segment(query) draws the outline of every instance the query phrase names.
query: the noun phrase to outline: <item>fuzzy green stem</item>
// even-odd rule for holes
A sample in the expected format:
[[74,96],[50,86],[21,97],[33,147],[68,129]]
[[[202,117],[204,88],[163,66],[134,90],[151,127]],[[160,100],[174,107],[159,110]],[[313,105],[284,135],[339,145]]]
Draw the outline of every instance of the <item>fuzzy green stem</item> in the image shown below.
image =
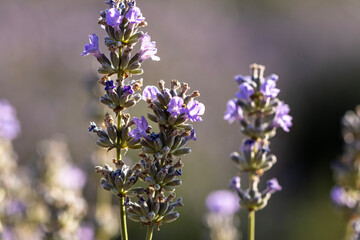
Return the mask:
[[249,212],[248,221],[248,240],[255,240],[255,211],[251,211]]
[[152,224],[151,223],[148,227],[147,231],[146,240],[152,240],[153,233],[153,229],[154,225]]

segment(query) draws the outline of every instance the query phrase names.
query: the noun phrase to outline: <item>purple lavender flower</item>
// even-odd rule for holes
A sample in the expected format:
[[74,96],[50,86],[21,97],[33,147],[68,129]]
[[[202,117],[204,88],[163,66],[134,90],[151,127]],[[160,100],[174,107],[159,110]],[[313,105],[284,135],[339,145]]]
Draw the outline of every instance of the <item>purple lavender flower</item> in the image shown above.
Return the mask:
[[189,101],[187,105],[187,108],[183,109],[182,108],[180,113],[185,113],[185,114],[191,122],[192,121],[202,121],[202,118],[198,115],[203,115],[205,112],[205,105],[193,99]]
[[239,190],[241,186],[240,182],[241,184],[241,180],[239,176],[235,176],[230,182],[230,183],[229,187],[232,189],[237,190]]
[[224,116],[224,120],[227,120],[230,124],[234,122],[235,120],[237,121],[241,121],[243,118],[243,112],[241,108],[236,104],[235,100],[232,99],[227,102],[227,109]]
[[355,207],[357,203],[356,199],[352,198],[343,188],[339,186],[336,186],[332,188],[331,193],[331,199],[334,204],[339,207],[344,207],[353,208]]
[[[276,86],[277,75],[273,75],[268,78],[264,80],[266,81],[260,86],[260,91],[264,96],[269,97],[275,97],[279,94],[280,90],[276,88]],[[274,80],[275,78],[276,80]]]
[[20,130],[20,124],[16,116],[16,111],[10,104],[7,100],[0,100],[0,138],[6,139],[9,140],[13,140],[19,134]]
[[16,215],[23,214],[25,212],[26,208],[26,206],[22,201],[18,200],[12,200],[5,208],[6,214],[9,215]]
[[146,86],[143,91],[143,100],[150,99],[154,101],[157,99],[157,94],[160,93],[160,92],[156,86]]
[[244,76],[239,74],[240,75],[236,75],[234,78],[237,83],[240,84],[244,82],[251,82],[251,77],[249,76]]
[[57,173],[56,178],[58,183],[65,188],[70,189],[75,189],[79,190],[83,188],[86,182],[86,176],[84,172],[79,168],[73,165],[69,164],[61,168]]
[[244,82],[243,83],[239,85],[239,92],[236,93],[236,97],[239,99],[243,99],[248,100],[250,99],[251,95],[253,95],[255,91],[254,92],[254,88],[249,84],[250,83]]
[[143,21],[146,19],[143,17],[141,12],[139,8],[137,7],[132,7],[126,14],[125,16],[131,24],[138,24]]
[[195,130],[193,129],[192,128],[191,133],[190,135],[185,137],[186,142],[187,141],[191,140],[196,141],[197,140]]
[[122,20],[123,16],[122,17],[119,10],[115,8],[112,8],[108,10],[106,16],[106,21],[108,25],[114,27],[118,27],[120,24]]
[[149,35],[145,34],[144,34],[141,39],[141,46],[139,54],[141,58],[141,62],[150,58],[155,61],[159,61],[160,59],[159,57],[155,55],[157,52],[157,50],[155,46],[155,42],[153,41],[151,41],[151,37]]
[[206,199],[206,205],[209,211],[223,216],[227,216],[235,214],[239,209],[240,208],[239,203],[239,197],[234,193],[230,191],[226,190],[218,190],[220,191],[215,191],[209,194],[207,198]]
[[167,111],[172,115],[174,116],[178,116],[179,114],[183,113],[183,107],[184,101],[181,97],[175,96],[170,101],[167,106],[168,107]]
[[278,191],[282,190],[282,188],[279,184],[276,178],[274,178],[269,180],[268,179],[266,192],[271,193],[271,194]]
[[81,225],[77,232],[78,238],[80,240],[95,240],[95,234],[94,227],[90,224],[84,224],[82,225]]
[[255,141],[252,139],[248,139],[243,143],[242,148],[242,152],[249,154],[254,150],[254,148],[256,141]]
[[99,49],[99,40],[97,35],[95,34],[91,34],[93,35],[89,35],[89,39],[90,43],[85,45],[83,53],[80,55],[85,56],[91,54],[97,58],[101,57],[102,55],[102,54]]
[[276,127],[280,127],[279,126],[285,131],[287,132],[291,131],[289,129],[292,125],[292,117],[289,115],[287,114],[291,111],[290,110],[289,106],[282,101],[283,102],[280,102],[276,109],[275,113],[275,117],[273,121],[273,125]]
[[136,126],[137,127],[133,130],[129,132],[129,136],[135,138],[135,140],[141,139],[139,138],[142,137],[147,137],[147,135],[146,131],[148,128],[148,123],[145,118],[146,117],[142,116],[141,119],[134,117],[133,120]]
[[122,91],[125,96],[126,94],[126,96],[134,93],[134,92],[131,86],[124,86],[123,89],[123,91]]
[[89,132],[95,132],[99,130],[99,129],[96,124],[95,122],[90,122],[89,129],[88,127]]
[[105,90],[110,92],[114,90],[113,89],[117,86],[115,86],[113,80],[110,80],[105,82],[106,85]]

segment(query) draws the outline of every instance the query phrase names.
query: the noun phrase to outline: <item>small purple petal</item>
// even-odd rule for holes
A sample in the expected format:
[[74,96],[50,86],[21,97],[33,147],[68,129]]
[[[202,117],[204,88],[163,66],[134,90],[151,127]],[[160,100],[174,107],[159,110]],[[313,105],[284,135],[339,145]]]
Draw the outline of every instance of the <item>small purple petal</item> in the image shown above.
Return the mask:
[[239,190],[241,186],[241,180],[239,176],[235,176],[230,182],[230,183],[229,187],[234,190]]
[[137,7],[133,7],[126,13],[125,17],[127,18],[130,23],[134,24],[138,24],[146,19],[143,17],[141,12],[139,8]]
[[205,106],[204,104],[192,99],[192,100],[189,101],[187,105],[187,108],[183,109],[182,108],[180,113],[185,113],[185,114],[191,122],[192,121],[202,121],[202,118],[198,115],[203,115],[205,112]]
[[175,96],[170,101],[167,106],[168,108],[167,110],[171,115],[176,116],[177,116],[183,112],[183,107],[184,101],[181,97]]
[[146,117],[142,116],[141,119],[134,117],[133,120],[136,126],[137,127],[133,130],[129,132],[129,136],[135,139],[136,140],[140,139],[140,137],[146,137],[148,136],[146,132],[148,128],[148,123],[145,118]]
[[255,91],[254,90],[253,88],[249,83],[245,82],[241,84],[240,84],[239,88],[239,92],[235,94],[238,99],[242,99],[249,100],[251,96],[252,95],[253,95]]
[[19,134],[20,130],[20,124],[16,116],[16,111],[10,103],[6,100],[0,100],[0,138],[6,139],[9,140],[13,140]]
[[102,55],[102,54],[99,49],[99,40],[97,35],[95,34],[91,34],[93,35],[89,35],[89,41],[90,43],[85,45],[83,53],[80,55],[85,56],[91,54],[97,58],[101,57]]
[[227,216],[235,214],[240,208],[239,201],[239,197],[234,193],[230,191],[226,190],[218,190],[220,191],[215,191],[209,194],[207,198],[206,199],[206,205],[210,212],[211,212],[222,215],[223,216]]
[[106,85],[105,90],[110,92],[114,90],[113,89],[117,86],[115,86],[113,80],[110,80],[105,82]]
[[122,91],[125,96],[126,94],[126,96],[134,93],[134,91],[133,91],[131,86],[124,86]]
[[288,132],[290,131],[289,129],[292,125],[292,116],[291,116],[287,114],[291,111],[290,110],[289,106],[282,101],[283,102],[280,102],[276,109],[275,113],[275,117],[273,121],[273,125],[276,127],[281,127],[284,131]]
[[271,193],[271,194],[278,191],[282,190],[282,188],[279,184],[276,178],[272,178],[274,179],[270,179],[267,183],[267,192]]
[[191,140],[196,141],[197,140],[195,130],[193,129],[192,128],[191,133],[190,135],[185,137],[186,142],[187,141]]
[[269,97],[275,97],[279,94],[280,90],[276,88],[276,83],[275,81],[270,79],[266,79],[264,83],[261,85],[260,90],[260,91],[264,96]]
[[236,75],[234,78],[237,83],[240,84],[244,82],[251,82],[251,77],[249,76],[244,76],[239,74],[240,75]]
[[144,34],[141,39],[141,45],[139,54],[141,58],[141,62],[150,58],[155,61],[159,61],[160,59],[157,55],[156,57],[157,50],[155,46],[155,42],[151,40],[150,36],[146,34]]
[[122,20],[123,16],[122,17],[119,10],[115,8],[111,8],[111,9],[107,11],[106,17],[106,21],[108,25],[114,27],[118,27],[120,24]]
[[154,101],[157,99],[157,94],[160,93],[160,92],[156,86],[146,86],[143,91],[143,100],[150,99]]
[[350,209],[355,207],[357,203],[356,199],[352,198],[343,188],[339,186],[336,186],[332,188],[330,196],[331,196],[331,199],[334,204],[339,207],[345,207],[350,208]]
[[243,118],[243,114],[242,109],[238,106],[234,100],[229,100],[227,104],[227,109],[224,116],[224,120],[227,120],[230,124],[234,122],[235,120],[240,122]]

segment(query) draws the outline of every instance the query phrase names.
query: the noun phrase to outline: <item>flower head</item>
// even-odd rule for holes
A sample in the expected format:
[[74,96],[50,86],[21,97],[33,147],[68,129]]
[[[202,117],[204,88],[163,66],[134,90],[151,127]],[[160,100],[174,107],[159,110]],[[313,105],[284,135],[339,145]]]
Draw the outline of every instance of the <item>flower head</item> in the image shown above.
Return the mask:
[[144,34],[141,39],[141,46],[140,51],[139,53],[141,57],[141,62],[150,58],[155,61],[159,61],[160,59],[159,57],[155,55],[157,53],[157,49],[155,46],[155,42],[151,40],[150,36],[146,34]]
[[141,12],[139,8],[137,7],[131,7],[131,9],[126,13],[125,17],[127,18],[130,23],[134,24],[138,24],[146,19],[143,17]]
[[280,90],[276,88],[276,85],[277,75],[272,75],[266,79],[265,78],[265,82],[260,86],[260,91],[264,96],[269,97],[275,97],[279,94]]
[[249,100],[251,96],[252,95],[253,95],[255,91],[253,87],[248,83],[246,82],[244,82],[239,85],[239,92],[235,94],[238,99],[242,99]]
[[239,203],[239,197],[234,193],[230,191],[226,190],[218,190],[220,191],[215,191],[209,194],[207,198],[206,199],[206,205],[210,212],[211,212],[225,216],[227,216],[235,214],[239,209],[240,208]]
[[229,100],[227,104],[227,109],[224,116],[224,120],[227,120],[230,124],[234,122],[235,120],[237,121],[241,121],[243,118],[243,112],[241,108],[236,104],[235,100],[231,99],[233,100]]
[[16,116],[16,111],[10,104],[7,100],[0,100],[0,138],[6,139],[9,140],[13,140],[19,134],[20,130],[20,124]]
[[106,21],[108,25],[114,27],[118,27],[120,24],[122,20],[123,16],[121,15],[119,10],[115,8],[112,8],[108,10],[106,14]]
[[113,80],[110,80],[105,82],[106,86],[105,85],[105,90],[111,92],[109,91],[113,91],[113,90],[116,86],[114,84]]
[[281,127],[284,131],[288,132],[290,131],[289,129],[292,125],[292,116],[291,116],[287,114],[291,111],[290,110],[289,106],[282,101],[283,102],[280,102],[276,109],[275,113],[275,117],[273,121],[273,125],[276,127]]
[[148,128],[148,123],[145,118],[146,117],[142,116],[141,119],[134,117],[133,120],[136,126],[137,127],[133,130],[129,132],[129,136],[135,138],[135,140],[141,139],[139,138],[142,137],[146,137],[148,136],[146,132]]
[[153,100],[153,101],[157,99],[157,94],[160,93],[160,92],[156,86],[146,86],[143,91],[143,100],[149,99]]
[[102,54],[99,49],[99,40],[97,35],[95,34],[91,34],[93,35],[89,35],[89,41],[90,43],[85,45],[83,53],[80,55],[85,56],[91,54],[97,58],[101,57],[102,55]]
[[189,101],[187,105],[187,108],[183,109],[181,109],[181,113],[185,113],[185,114],[191,122],[192,121],[202,121],[202,118],[199,116],[202,115],[205,113],[205,106],[204,104],[192,99],[192,100]]
[[282,188],[279,184],[276,178],[272,178],[274,179],[270,179],[267,183],[267,192],[271,193],[271,194],[278,191],[282,190]]
[[167,106],[168,107],[167,110],[170,114],[174,116],[178,116],[179,114],[183,113],[183,107],[184,101],[181,97],[175,96],[170,101]]

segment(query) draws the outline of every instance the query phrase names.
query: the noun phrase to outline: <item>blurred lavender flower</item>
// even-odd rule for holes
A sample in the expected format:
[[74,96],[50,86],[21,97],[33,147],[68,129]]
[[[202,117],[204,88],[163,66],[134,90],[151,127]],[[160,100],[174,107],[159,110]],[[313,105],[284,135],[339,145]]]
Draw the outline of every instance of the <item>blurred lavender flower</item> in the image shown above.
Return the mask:
[[230,191],[226,190],[218,190],[220,191],[215,191],[209,194],[207,198],[206,199],[206,205],[209,211],[219,214],[224,215],[231,215],[236,213],[239,209],[240,208],[239,203],[239,197],[234,193]]
[[277,192],[278,191],[282,190],[282,188],[279,184],[276,178],[274,178],[269,180],[268,179],[267,185],[267,189],[266,191],[272,194],[273,193]]
[[202,118],[199,116],[202,115],[205,113],[205,105],[195,100],[190,100],[186,108],[180,109],[180,113],[184,113],[188,118],[191,121],[202,121]]
[[180,114],[184,112],[183,109],[184,100],[180,97],[174,96],[168,104],[167,107],[168,107],[167,111],[172,115],[174,116],[178,116]]
[[157,99],[157,94],[160,93],[160,92],[156,86],[146,86],[143,91],[143,98],[144,100],[149,99],[153,100],[153,101]]
[[124,86],[123,91],[122,91],[124,95],[125,93],[126,96],[134,93],[134,91],[133,91],[131,86]]
[[118,27],[120,24],[122,20],[123,16],[121,15],[119,10],[115,8],[112,8],[108,10],[106,14],[106,21],[108,25],[114,27]]
[[89,39],[90,43],[85,45],[83,53],[80,55],[85,56],[91,54],[97,58],[99,58],[103,55],[102,54],[99,49],[99,40],[97,35],[95,34],[91,34],[93,35],[89,35]]
[[236,190],[240,189],[241,185],[241,180],[239,176],[235,176],[230,182],[230,183],[229,187],[234,190]]
[[127,12],[125,16],[131,24],[138,24],[146,19],[143,17],[141,12],[139,8],[137,7],[131,7],[129,11]]
[[[265,82],[260,86],[260,91],[264,96],[269,97],[273,97],[271,98],[277,97],[278,93],[279,95],[280,90],[276,88],[276,83],[277,77],[278,79],[277,75],[274,74],[272,75],[266,79],[265,78]],[[276,80],[274,80],[275,78]]]
[[331,194],[330,194],[332,202],[338,207],[342,207],[353,208],[356,206],[357,202],[357,200],[349,195],[347,191],[341,187],[339,186],[334,186],[331,191]]
[[190,135],[186,136],[185,139],[187,141],[191,140],[196,141],[197,140],[196,136],[195,129],[192,129]]
[[90,224],[84,224],[82,225],[81,225],[77,232],[78,238],[78,240],[95,240],[95,232],[94,227]]
[[159,57],[155,55],[157,52],[157,50],[155,46],[155,42],[153,41],[151,41],[151,37],[149,35],[145,34],[144,34],[141,39],[141,48],[139,54],[141,57],[141,61],[144,61],[150,58],[154,61],[159,61],[160,59]]
[[135,140],[141,139],[139,138],[142,137],[147,137],[147,133],[146,132],[149,126],[147,121],[146,120],[144,116],[142,116],[141,119],[134,117],[133,120],[136,126],[137,127],[133,130],[129,132],[129,136],[135,138]]
[[87,179],[85,173],[79,168],[71,164],[67,164],[69,165],[66,165],[58,171],[54,177],[56,177],[59,182],[63,187],[71,189],[82,189],[85,185]]
[[239,92],[235,94],[238,99],[242,99],[247,100],[251,98],[249,97],[255,93],[255,92],[254,88],[247,82],[243,82],[243,83],[239,85]]
[[292,116],[289,115],[290,110],[289,106],[282,101],[283,102],[280,102],[276,109],[275,116],[273,124],[277,127],[281,127],[284,131],[288,132],[290,131],[289,129],[292,125]]
[[9,140],[13,140],[19,134],[20,130],[20,124],[16,116],[16,111],[10,104],[7,100],[0,100],[0,138],[6,139]]
[[232,99],[227,102],[227,109],[224,116],[224,120],[227,120],[230,124],[234,122],[234,121],[238,121],[240,122],[243,117],[243,113],[241,108],[236,104],[235,100]]

